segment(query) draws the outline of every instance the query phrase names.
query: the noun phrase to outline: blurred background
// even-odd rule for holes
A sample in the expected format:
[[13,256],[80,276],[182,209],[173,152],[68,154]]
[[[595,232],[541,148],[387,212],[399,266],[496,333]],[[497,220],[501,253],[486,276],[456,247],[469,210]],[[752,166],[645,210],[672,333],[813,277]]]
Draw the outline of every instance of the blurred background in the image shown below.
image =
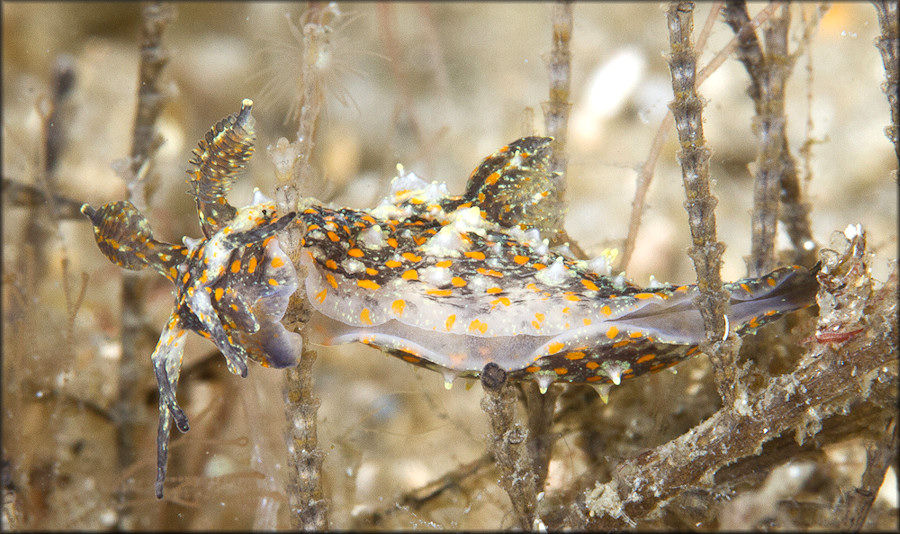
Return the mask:
[[[190,434],[174,437],[169,466],[166,501],[154,499],[156,408],[155,385],[149,362],[139,383],[148,396],[136,444],[139,459],[129,473],[116,469],[114,430],[108,412],[117,396],[121,271],[100,255],[86,220],[71,219],[49,227],[45,256],[27,256],[23,244],[36,211],[11,205],[3,195],[3,480],[17,489],[24,528],[108,528],[118,521],[112,496],[127,477],[135,479],[127,528],[214,529],[287,524],[284,505],[260,511],[265,497],[282,504],[283,424],[279,372],[254,366],[245,380],[227,374],[221,357],[201,366],[213,347],[198,336],[189,336],[184,374],[177,394],[193,422]],[[327,108],[321,120],[314,162],[321,177],[308,194],[338,205],[372,207],[387,193],[397,162],[426,180],[446,181],[451,192],[462,193],[468,173],[489,153],[523,135],[544,133],[541,103],[548,99],[547,53],[550,49],[550,4],[369,3],[338,4],[326,70]],[[486,418],[479,408],[481,392],[459,380],[448,393],[439,374],[417,369],[374,350],[356,345],[320,350],[314,385],[322,399],[319,428],[333,528],[352,527],[355,519],[373,511],[394,510],[381,525],[390,528],[498,528],[510,526],[507,497],[488,476],[473,480],[423,511],[396,507],[397,496],[478,458],[485,451]],[[128,156],[136,102],[140,25],[139,3],[3,3],[3,178],[37,185],[42,155],[41,115],[50,97],[53,67],[63,61],[74,65],[74,87],[59,115],[67,138],[57,165],[58,194],[95,206],[128,197],[114,162]],[[897,254],[897,160],[884,132],[890,117],[881,58],[873,42],[879,29],[870,4],[793,5],[790,48],[799,51],[787,91],[788,139],[799,168],[816,241],[826,247],[833,233],[857,223],[867,230],[876,278],[884,279]],[[229,198],[234,205],[247,204],[254,186],[271,195],[275,177],[265,149],[282,136],[293,139],[301,46],[294,34],[304,3],[176,3],[176,17],[162,35],[171,59],[163,74],[168,98],[157,126],[165,141],[155,156],[148,216],[157,238],[168,243],[199,236],[196,212],[185,181],[191,149],[215,122],[239,109],[241,98],[253,98],[258,135],[257,155]],[[590,256],[623,245],[638,174],[671,99],[665,5],[587,3],[574,6],[566,231]],[[704,113],[720,240],[727,244],[722,277],[731,281],[746,275],[753,182],[749,166],[757,156],[744,66],[731,57],[699,89],[707,103]],[[672,132],[657,165],[628,275],[636,282],[694,282],[681,176]],[[672,407],[651,399],[642,404],[649,423],[639,419],[640,406],[626,413],[637,448],[678,436],[678,423],[660,426],[657,414]],[[171,283],[147,273],[147,321],[157,336],[172,309]],[[563,438],[551,467],[548,492],[573,483],[586,462]],[[689,361],[677,385],[715,393],[707,361]],[[699,62],[705,65],[734,35],[721,20],[714,27]],[[840,461],[850,482],[860,472],[859,453],[851,448]],[[698,4],[694,31],[702,28],[711,4]],[[615,415],[619,391],[615,389],[605,410]],[[703,414],[685,414],[685,430]]]

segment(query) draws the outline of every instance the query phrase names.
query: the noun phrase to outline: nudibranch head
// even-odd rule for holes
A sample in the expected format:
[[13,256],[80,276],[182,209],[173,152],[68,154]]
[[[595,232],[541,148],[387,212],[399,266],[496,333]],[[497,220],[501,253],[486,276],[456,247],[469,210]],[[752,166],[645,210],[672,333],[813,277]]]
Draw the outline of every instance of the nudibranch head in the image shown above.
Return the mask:
[[290,297],[298,287],[297,275],[292,262],[279,245],[276,234],[293,221],[295,213],[277,214],[274,202],[255,191],[253,205],[238,209],[228,204],[225,196],[243,165],[252,153],[253,121],[250,111],[252,102],[245,100],[239,113],[222,120],[212,128],[195,152],[190,180],[204,237],[199,239],[184,238],[184,245],[170,245],[156,240],[145,217],[130,202],[113,202],[96,210],[85,204],[81,211],[91,219],[99,248],[113,262],[125,268],[136,270],[152,267],[175,283],[175,307],[152,355],[160,395],[156,494],[161,498],[166,469],[168,442],[172,419],[183,433],[189,429],[187,417],[177,402],[175,393],[181,366],[185,331],[191,330],[213,341],[222,352],[232,373],[246,376],[248,358],[268,367],[281,368],[297,364],[302,340],[298,334],[287,331],[281,323]]

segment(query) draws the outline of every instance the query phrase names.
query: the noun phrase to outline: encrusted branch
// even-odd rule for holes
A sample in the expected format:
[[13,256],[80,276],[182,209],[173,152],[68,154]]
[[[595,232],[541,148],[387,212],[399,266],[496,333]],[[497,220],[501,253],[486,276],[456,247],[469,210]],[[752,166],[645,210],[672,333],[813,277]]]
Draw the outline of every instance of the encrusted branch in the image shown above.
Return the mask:
[[698,303],[705,325],[708,343],[700,348],[711,357],[720,394],[728,405],[733,393],[733,384],[737,381],[735,362],[739,340],[724,341],[728,333],[726,319],[728,295],[723,289],[720,271],[724,245],[717,240],[715,212],[716,198],[712,196],[709,183],[709,165],[710,151],[705,145],[702,121],[702,102],[696,90],[696,53],[691,37],[693,30],[693,4],[689,2],[672,3],[667,12],[671,51],[668,59],[671,72],[674,100],[670,105],[679,139],[680,148],[678,155],[681,166],[686,198],[685,204],[692,236],[692,246],[688,252],[695,266],[699,290]]
[[[297,366],[286,371],[283,393],[284,407],[287,424],[285,437],[288,448],[288,481],[286,486],[289,502],[289,515],[292,528],[302,530],[324,530],[328,528],[328,505],[323,488],[322,465],[326,453],[318,447],[317,432],[317,415],[320,401],[313,391],[312,371],[317,355],[308,346],[305,324],[311,312],[300,290],[291,297],[284,322],[288,328],[297,330],[304,337],[304,346]],[[311,1],[301,20],[303,53],[301,61],[302,83],[297,138],[292,144],[281,138],[271,154],[276,163],[278,182],[276,193],[279,210],[284,213],[296,211],[304,191],[308,191],[316,176],[316,171],[311,160],[317,139],[319,118],[325,103],[323,76],[319,68],[321,56],[327,54],[329,24],[332,13],[327,5]],[[300,278],[305,278],[305,268],[300,262],[302,230],[295,225],[291,225],[279,235],[283,249],[292,260]]]
[[[827,309],[834,303],[835,315],[823,318],[819,329],[828,331],[845,323],[849,308],[859,311],[865,334],[848,338],[840,343],[814,343],[793,373],[776,377],[770,385],[749,398],[748,409],[739,410],[727,405],[687,433],[672,441],[620,464],[614,469],[611,481],[586,491],[583,505],[576,505],[569,519],[568,528],[610,530],[636,524],[659,506],[687,489],[708,486],[720,469],[741,459],[759,454],[764,444],[787,432],[793,432],[799,444],[822,428],[822,420],[835,414],[873,412],[872,428],[885,429],[884,417],[894,413],[898,382],[897,353],[898,349],[896,317],[897,303],[897,270],[880,290],[865,297],[868,274],[863,254],[855,255],[855,241],[848,256],[823,257],[819,303]],[[880,467],[864,485],[874,487]]]
[[537,527],[540,521],[537,515],[537,479],[529,452],[528,441],[529,432],[518,422],[515,414],[517,399],[514,387],[507,382],[506,372],[496,364],[490,362],[481,373],[481,383],[485,392],[480,406],[490,418],[489,450],[493,455],[500,473],[500,485],[509,496],[519,527],[525,530],[531,530]]

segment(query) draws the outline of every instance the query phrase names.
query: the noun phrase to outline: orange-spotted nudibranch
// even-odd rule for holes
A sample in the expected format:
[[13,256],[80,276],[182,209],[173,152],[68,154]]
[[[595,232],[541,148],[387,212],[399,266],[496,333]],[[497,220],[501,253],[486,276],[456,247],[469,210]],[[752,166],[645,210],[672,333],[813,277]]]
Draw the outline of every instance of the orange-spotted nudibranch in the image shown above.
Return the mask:
[[[157,495],[161,496],[171,418],[183,432],[188,422],[175,400],[184,330],[193,330],[213,340],[226,356],[231,372],[245,374],[247,357],[276,368],[293,364],[301,338],[280,325],[289,297],[299,286],[292,263],[280,249],[275,234],[292,221],[303,228],[301,258],[308,274],[302,290],[315,311],[307,329],[312,342],[329,345],[354,342],[369,344],[411,363],[441,372],[448,387],[457,376],[477,378],[488,363],[501,367],[512,380],[535,380],[543,391],[554,381],[596,384],[604,396],[612,384],[673,365],[693,355],[706,336],[693,285],[638,287],[621,276],[609,276],[605,258],[588,261],[572,258],[565,247],[552,249],[545,238],[561,215],[553,191],[556,176],[550,171],[550,137],[524,137],[491,154],[472,172],[463,196],[451,196],[443,183],[427,183],[404,171],[393,181],[390,194],[374,209],[331,208],[307,199],[294,212],[278,217],[273,204],[257,195],[252,206],[236,210],[224,200],[238,170],[251,155],[253,135],[249,100],[239,112],[216,125],[199,145],[190,175],[204,237],[172,246],[154,240],[144,217],[128,202],[109,203],[98,210],[83,208],[94,224],[97,243],[110,260],[128,269],[153,267],[176,284],[176,307],[153,355],[160,392]],[[795,266],[724,285],[730,295],[728,321],[733,334],[746,335],[783,314],[813,304],[817,285],[814,271]]]

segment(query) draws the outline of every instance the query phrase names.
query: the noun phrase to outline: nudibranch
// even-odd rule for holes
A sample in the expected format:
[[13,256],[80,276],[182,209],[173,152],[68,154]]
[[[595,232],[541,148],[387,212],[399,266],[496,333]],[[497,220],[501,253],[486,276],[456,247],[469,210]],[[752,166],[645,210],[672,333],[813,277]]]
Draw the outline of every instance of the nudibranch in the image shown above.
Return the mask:
[[[535,380],[543,392],[554,381],[597,384],[603,396],[614,383],[671,366],[695,354],[706,336],[693,285],[660,285],[643,289],[620,276],[610,276],[604,258],[588,261],[574,258],[563,248],[551,249],[545,236],[559,217],[553,197],[554,175],[550,170],[550,137],[523,137],[489,156],[471,174],[463,196],[450,195],[444,183],[427,183],[411,173],[400,172],[383,202],[373,209],[331,208],[311,199],[302,200],[296,211],[279,216],[273,203],[257,193],[251,206],[237,209],[227,203],[225,196],[252,152],[253,128],[249,99],[244,101],[240,112],[217,123],[195,151],[190,181],[204,238],[184,240],[184,246],[156,242],[144,217],[129,202],[116,202],[95,210],[85,204],[82,211],[92,220],[98,246],[110,260],[130,270],[152,267],[175,283],[175,309],[152,356],[160,391],[156,495],[161,496],[171,420],[184,432],[188,421],[175,398],[185,330],[193,330],[212,340],[224,354],[231,372],[246,375],[248,358],[273,367],[293,366],[302,338],[281,325],[288,299],[300,284],[291,261],[278,245],[276,234],[290,224],[299,224],[303,236],[299,261],[307,268],[302,290],[315,311],[308,326],[309,341],[326,345],[360,342],[442,374],[448,387],[457,376],[477,378],[488,363],[497,364],[514,380]],[[748,334],[782,314],[813,304],[817,285],[814,271],[795,266],[724,285],[730,296],[728,320],[732,334]]]
[[203,239],[184,238],[182,246],[156,241],[145,217],[128,201],[114,202],[95,209],[85,204],[81,210],[93,222],[95,238],[101,251],[113,262],[127,269],[138,270],[151,267],[175,283],[175,306],[151,357],[160,391],[156,495],[161,498],[166,471],[168,445],[172,419],[181,432],[189,430],[188,419],[178,404],[175,393],[181,367],[186,330],[192,330],[211,340],[224,355],[230,372],[246,376],[248,358],[268,367],[280,368],[295,365],[301,347],[300,336],[285,329],[281,322],[290,296],[299,287],[296,273],[289,257],[280,249],[276,234],[294,220],[294,213],[277,216],[274,202],[255,191],[252,206],[236,209],[227,202],[225,195],[252,152],[254,136],[250,100],[244,100],[241,111],[215,124],[195,151],[189,183],[197,205]]
[[[543,392],[553,381],[610,384],[671,366],[693,355],[707,335],[696,303],[696,285],[638,287],[621,276],[602,275],[603,261],[580,261],[551,248],[539,232],[546,217],[543,208],[552,186],[549,164],[550,137],[527,137],[515,141],[484,160],[471,174],[464,196],[449,196],[444,184],[424,182],[409,172],[394,179],[391,193],[378,207],[368,210],[332,209],[313,204],[300,207],[297,220],[306,225],[302,260],[309,272],[305,285],[309,302],[319,313],[310,321],[310,341],[328,345],[355,342],[371,345],[411,363],[443,373],[448,389],[455,377],[476,377],[491,361],[505,370],[509,379],[536,380]],[[736,335],[748,334],[784,313],[812,304],[817,289],[814,272],[799,266],[780,269],[758,279],[744,279],[724,286],[731,296],[728,322]]]

